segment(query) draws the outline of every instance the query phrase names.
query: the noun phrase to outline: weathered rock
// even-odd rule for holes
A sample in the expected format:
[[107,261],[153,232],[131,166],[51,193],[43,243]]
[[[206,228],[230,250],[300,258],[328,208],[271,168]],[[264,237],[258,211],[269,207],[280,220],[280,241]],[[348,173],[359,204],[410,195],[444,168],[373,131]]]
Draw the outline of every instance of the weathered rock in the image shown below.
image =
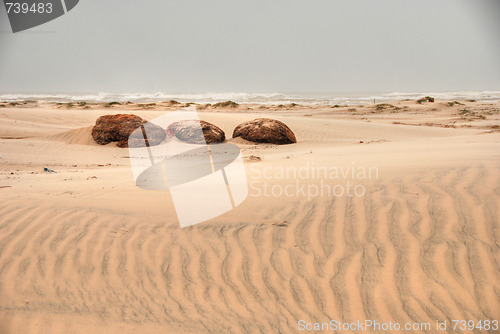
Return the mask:
[[[225,141],[225,135],[224,131],[215,125],[205,121],[191,120],[186,120],[173,123],[167,128],[167,131],[171,136],[174,135],[180,140],[190,143],[195,144],[204,144],[221,143]],[[202,133],[199,131],[201,125]]]
[[259,118],[254,120],[242,123],[235,128],[233,132],[233,138],[240,137],[250,141],[262,143],[285,144],[297,143],[297,141],[295,136],[291,129],[281,121],[264,118]]
[[[166,135],[165,131],[160,127],[143,119],[139,116],[128,114],[117,114],[115,115],[106,115],[98,118],[95,125],[92,130],[92,138],[99,144],[104,145],[113,142],[117,142],[117,147],[143,147],[144,145],[148,145],[152,146],[157,145],[165,139]],[[129,137],[138,127],[143,127],[147,134],[147,138],[145,142],[142,136],[135,136],[138,138],[131,138],[129,141]]]
[[[142,125],[143,130],[139,132],[140,131],[136,131],[129,137],[128,142],[128,147],[135,147],[154,146],[158,145],[166,138],[166,134],[163,128],[150,122],[146,122]],[[146,139],[145,141],[143,134],[146,133]],[[125,146],[120,146],[118,143],[117,145],[121,147],[127,147]]]

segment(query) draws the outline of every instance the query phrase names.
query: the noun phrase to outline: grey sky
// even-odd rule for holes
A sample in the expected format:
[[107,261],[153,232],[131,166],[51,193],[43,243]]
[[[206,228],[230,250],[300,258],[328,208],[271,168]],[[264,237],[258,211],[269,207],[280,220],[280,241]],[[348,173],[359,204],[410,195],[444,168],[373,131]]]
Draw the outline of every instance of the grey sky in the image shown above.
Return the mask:
[[58,19],[28,31],[14,34],[10,31],[4,6],[0,6],[0,93],[60,93],[131,92],[333,92],[447,91],[458,90],[500,90],[500,0],[295,0],[154,0],[142,1],[120,0],[81,0],[77,7]]

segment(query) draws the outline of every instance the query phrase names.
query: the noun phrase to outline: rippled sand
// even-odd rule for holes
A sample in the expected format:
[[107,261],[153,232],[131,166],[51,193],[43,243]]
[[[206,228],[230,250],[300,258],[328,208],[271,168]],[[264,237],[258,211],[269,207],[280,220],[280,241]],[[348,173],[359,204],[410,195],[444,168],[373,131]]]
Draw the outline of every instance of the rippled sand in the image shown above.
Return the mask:
[[[236,124],[257,117],[272,117],[284,121],[297,134],[298,144],[284,146],[256,145],[239,140],[232,141],[241,147],[244,156],[257,155],[262,161],[246,163],[249,181],[258,187],[265,182],[282,187],[296,182],[290,178],[266,179],[262,173],[284,166],[369,167],[377,167],[379,177],[351,180],[365,189],[365,196],[264,197],[251,190],[248,199],[234,210],[202,224],[180,229],[169,192],[144,191],[134,186],[127,149],[93,144],[89,129],[99,115],[131,111],[150,120],[168,109],[139,110],[125,107],[66,110],[53,105],[0,108],[0,316],[0,333],[299,333],[298,321],[325,323],[333,319],[346,322],[370,319],[380,322],[432,323],[431,333],[444,333],[435,329],[435,321],[500,319],[500,199],[499,104],[468,103],[466,107],[487,116],[464,119],[458,107],[443,102],[422,106],[406,101],[407,110],[381,110],[368,106],[352,110],[315,107],[284,110],[257,109],[202,111],[199,118],[218,124],[229,137]],[[57,173],[43,173],[43,167],[54,169]],[[319,185],[320,179],[300,181]]]

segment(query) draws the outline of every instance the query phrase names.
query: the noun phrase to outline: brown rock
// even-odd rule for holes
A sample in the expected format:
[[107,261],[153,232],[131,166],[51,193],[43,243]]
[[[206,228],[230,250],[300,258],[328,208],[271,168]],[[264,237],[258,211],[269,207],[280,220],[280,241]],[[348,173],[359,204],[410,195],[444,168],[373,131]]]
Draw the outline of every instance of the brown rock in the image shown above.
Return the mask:
[[[162,142],[166,136],[165,131],[160,127],[143,119],[139,116],[128,114],[118,114],[116,115],[106,115],[98,118],[95,125],[92,130],[92,138],[99,144],[104,145],[113,142],[117,142],[117,147],[141,147],[145,145],[155,146]],[[138,135],[137,138],[128,138],[135,130],[142,126],[147,135],[147,139],[145,141],[142,135]]]
[[233,138],[240,137],[250,141],[263,143],[284,144],[289,144],[297,142],[295,135],[289,127],[282,122],[276,120],[264,118],[259,118],[254,120],[242,123],[235,128],[233,134]]
[[[189,143],[196,144],[202,144],[221,143],[225,141],[225,135],[224,131],[215,125],[205,121],[191,120],[182,121],[173,123],[167,128],[167,132],[171,135],[175,135],[178,139]],[[203,136],[201,134],[199,130],[201,125]]]

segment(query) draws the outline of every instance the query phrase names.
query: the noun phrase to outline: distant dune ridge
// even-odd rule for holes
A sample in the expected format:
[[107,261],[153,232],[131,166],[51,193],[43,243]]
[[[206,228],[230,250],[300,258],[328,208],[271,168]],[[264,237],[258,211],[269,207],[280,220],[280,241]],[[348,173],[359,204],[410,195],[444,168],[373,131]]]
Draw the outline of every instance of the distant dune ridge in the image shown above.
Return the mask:
[[[135,104],[111,106],[68,107],[52,104],[5,106],[0,112],[0,333],[300,333],[298,322],[323,323],[332,321],[353,322],[370,319],[385,323],[429,323],[433,327],[424,333],[445,333],[434,328],[437,320],[500,320],[500,217],[499,102],[459,102],[437,100],[433,103],[397,102],[390,107],[364,106],[297,106],[287,110],[276,106],[241,105],[236,109],[200,111],[200,117],[228,134],[240,123],[262,117],[280,120],[294,131],[298,143],[289,145],[257,144],[238,138],[225,138],[239,146],[245,159],[250,192],[247,200],[234,210],[204,223],[181,229],[168,191],[146,191],[135,187],[127,151],[113,143],[102,146],[92,141],[91,130],[98,116],[130,112],[150,121],[170,109],[159,105],[146,109]],[[331,167],[376,167],[378,173],[367,179],[349,175],[334,180],[327,177],[315,178],[265,177],[279,166],[299,167],[308,165]],[[364,196],[313,196],[308,200],[301,195],[264,196],[264,185],[275,190],[320,187],[322,183],[345,186],[347,182],[364,188]],[[359,333],[385,332],[368,329]],[[44,166],[57,173],[44,173]],[[259,197],[252,188],[262,190]]]
[[106,103],[110,101],[115,101],[123,103],[134,103],[138,104],[159,103],[163,102],[168,103],[183,103],[214,104],[226,101],[232,101],[242,104],[249,104],[253,103],[270,105],[289,104],[310,104],[351,105],[371,104],[374,100],[378,103],[401,101],[414,101],[427,95],[440,100],[457,100],[498,101],[500,97],[500,91],[460,91],[438,92],[396,92],[384,94],[377,93],[365,94],[350,94],[346,95],[336,94],[321,94],[299,93],[294,94],[274,93],[225,93],[177,94],[159,92],[155,93],[128,94],[124,93],[120,94],[103,92],[96,94],[77,95],[67,94],[0,94],[0,101],[14,102],[27,101],[33,101],[66,103],[71,102],[76,103],[83,101],[90,103]]

